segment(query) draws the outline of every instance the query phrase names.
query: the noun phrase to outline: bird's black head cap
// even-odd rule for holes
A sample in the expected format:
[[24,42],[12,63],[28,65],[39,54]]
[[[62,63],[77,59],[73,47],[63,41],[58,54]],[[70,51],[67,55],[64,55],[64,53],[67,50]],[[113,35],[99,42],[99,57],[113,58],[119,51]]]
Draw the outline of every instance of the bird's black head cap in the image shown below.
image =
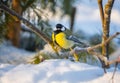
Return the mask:
[[60,29],[64,26],[61,24],[56,24],[56,28],[60,28]]

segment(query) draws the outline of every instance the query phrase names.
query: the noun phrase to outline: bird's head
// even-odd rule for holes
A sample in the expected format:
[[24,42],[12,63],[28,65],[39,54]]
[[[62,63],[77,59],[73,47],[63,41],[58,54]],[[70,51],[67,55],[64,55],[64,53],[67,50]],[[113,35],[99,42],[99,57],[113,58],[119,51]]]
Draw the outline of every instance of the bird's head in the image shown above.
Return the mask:
[[62,24],[58,23],[60,24],[56,24],[56,30],[66,31],[64,30],[66,30],[66,26],[65,28]]
[[58,30],[62,30],[63,27],[65,27],[61,24],[56,24],[56,29]]

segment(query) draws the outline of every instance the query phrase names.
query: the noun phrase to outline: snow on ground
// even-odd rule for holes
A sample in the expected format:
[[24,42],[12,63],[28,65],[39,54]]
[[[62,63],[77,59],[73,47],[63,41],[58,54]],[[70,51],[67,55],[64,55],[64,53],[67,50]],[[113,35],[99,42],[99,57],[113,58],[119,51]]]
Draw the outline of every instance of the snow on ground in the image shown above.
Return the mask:
[[[113,68],[109,69],[107,74],[104,74],[103,69],[99,67],[95,66],[93,66],[83,63],[76,62],[72,62],[68,60],[57,59],[55,60],[45,60],[45,61],[41,63],[36,65],[28,64],[22,64],[15,66],[8,64],[1,64],[0,67],[0,83],[112,83],[112,79],[111,79],[113,72]],[[117,71],[114,78],[114,83],[119,83],[120,81],[120,70],[117,70]]]
[[[25,64],[27,59],[33,57],[34,53],[28,52],[24,50],[16,48],[10,45],[4,44],[2,45],[0,45],[0,83],[112,83],[112,79],[111,79],[114,69],[115,68],[111,68],[107,70],[109,72],[106,74],[104,74],[103,70],[101,67],[89,65],[85,63],[75,62],[71,62],[70,60],[62,59],[57,59],[45,60],[45,61],[41,63],[36,65],[30,64]],[[119,83],[120,81],[120,69],[117,69],[117,71],[114,78],[114,83]],[[51,49],[46,49],[48,50],[41,50],[43,51],[41,52],[50,50]]]
[[0,63],[6,63],[15,64],[26,63],[27,59],[28,59],[34,55],[36,53],[25,51],[26,50],[16,48],[11,45],[10,45],[7,43],[2,43],[4,44],[0,44]]

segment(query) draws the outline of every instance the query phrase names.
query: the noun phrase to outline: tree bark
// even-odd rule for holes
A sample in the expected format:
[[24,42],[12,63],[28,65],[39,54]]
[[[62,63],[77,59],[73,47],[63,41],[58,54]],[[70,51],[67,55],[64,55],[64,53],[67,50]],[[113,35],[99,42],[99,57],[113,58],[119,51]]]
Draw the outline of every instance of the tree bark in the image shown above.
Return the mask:
[[[14,16],[12,16],[10,15],[8,20],[7,23],[8,30],[7,37],[12,43],[14,46],[19,47],[20,34],[21,24],[20,20]],[[12,0],[12,9],[17,13],[20,15],[22,15],[22,9],[20,5],[20,0]]]

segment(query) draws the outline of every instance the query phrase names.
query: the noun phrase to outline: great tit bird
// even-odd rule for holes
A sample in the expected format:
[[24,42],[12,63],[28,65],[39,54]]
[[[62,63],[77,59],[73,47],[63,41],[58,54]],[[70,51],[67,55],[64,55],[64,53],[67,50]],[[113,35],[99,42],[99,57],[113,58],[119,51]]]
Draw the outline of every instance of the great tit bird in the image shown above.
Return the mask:
[[[67,34],[65,34],[65,31],[68,29],[61,24],[56,24],[56,29],[52,34],[52,39],[54,43],[55,43],[62,48],[67,49],[73,50],[72,49],[72,47],[77,43],[81,43],[82,45],[82,42],[81,42],[76,38],[73,36],[67,37]],[[78,55],[74,54],[74,56],[77,62],[79,59]],[[64,27],[64,31],[62,30]]]
[[[61,24],[56,24],[56,29],[52,34],[52,38],[53,42],[54,42],[61,47],[65,49],[67,49],[71,48],[76,44],[81,44],[85,46],[87,44],[85,44],[79,40],[79,39],[72,35],[70,34],[73,34],[69,32],[71,31],[69,30]],[[65,28],[64,29],[64,30],[61,29]],[[68,33],[68,34],[66,33],[67,31]],[[70,36],[67,35],[69,34]]]
[[[67,49],[71,48],[72,46],[73,48],[74,42],[72,41],[67,39],[66,35],[62,29],[64,26],[61,24],[57,24],[56,26],[56,30],[53,32],[52,37],[53,42],[54,42],[62,48]],[[66,28],[65,27],[65,29],[66,29]]]

